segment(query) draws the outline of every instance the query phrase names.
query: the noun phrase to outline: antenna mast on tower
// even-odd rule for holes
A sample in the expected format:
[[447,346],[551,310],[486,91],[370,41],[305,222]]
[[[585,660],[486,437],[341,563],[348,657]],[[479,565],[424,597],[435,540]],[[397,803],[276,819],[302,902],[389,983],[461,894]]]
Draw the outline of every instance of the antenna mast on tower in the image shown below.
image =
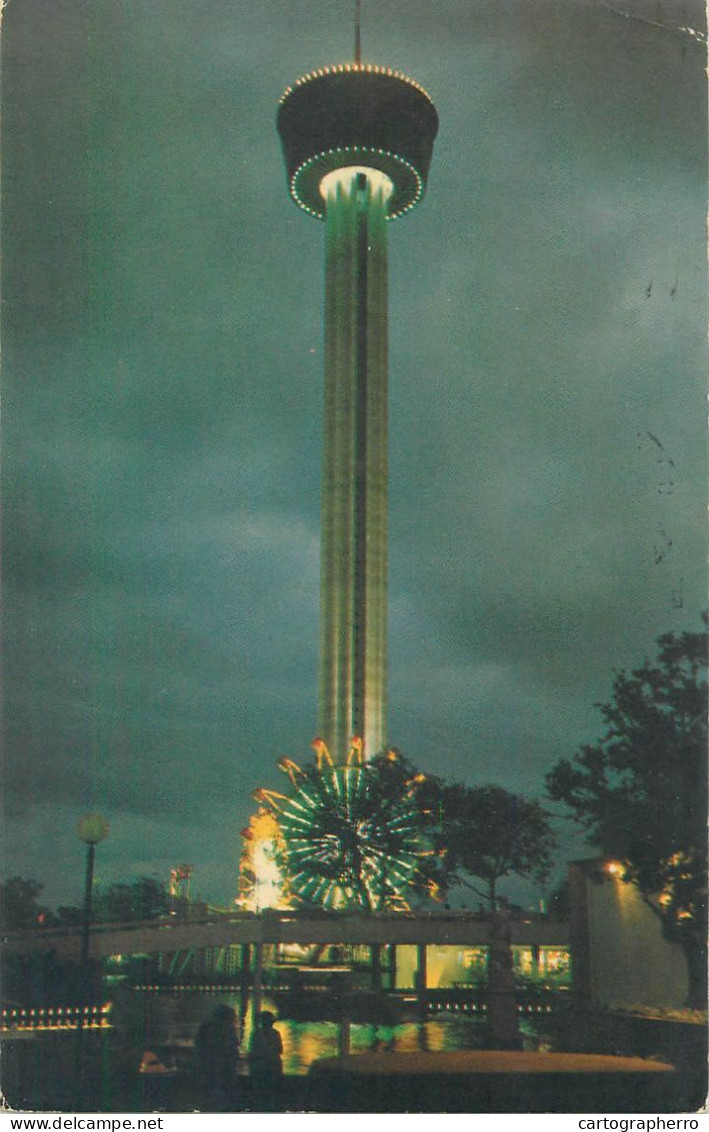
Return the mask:
[[361,62],[361,0],[355,0],[355,62],[360,65]]

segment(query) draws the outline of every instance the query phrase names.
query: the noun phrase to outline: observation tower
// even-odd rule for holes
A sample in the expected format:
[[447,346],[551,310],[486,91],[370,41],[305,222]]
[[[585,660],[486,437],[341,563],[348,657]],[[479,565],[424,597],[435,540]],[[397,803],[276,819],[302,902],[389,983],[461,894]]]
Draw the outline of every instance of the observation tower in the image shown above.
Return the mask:
[[358,24],[354,63],[323,67],[298,79],[281,97],[277,123],[284,153],[291,199],[309,215],[325,223],[325,388],[321,539],[319,694],[318,731],[337,766],[345,763],[352,735],[362,738],[365,758],[380,752],[387,737],[387,223],[406,215],[423,197],[439,118],[429,96],[419,84],[397,71],[360,62]]

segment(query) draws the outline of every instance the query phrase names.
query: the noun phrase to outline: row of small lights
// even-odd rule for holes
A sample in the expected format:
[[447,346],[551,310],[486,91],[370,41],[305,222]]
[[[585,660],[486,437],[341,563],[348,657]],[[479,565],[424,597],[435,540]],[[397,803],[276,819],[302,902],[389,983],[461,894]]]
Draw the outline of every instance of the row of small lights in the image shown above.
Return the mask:
[[[139,985],[135,989],[142,992],[167,993],[191,992],[201,992],[222,993],[233,988],[223,985],[177,985],[169,987],[158,984]],[[486,1003],[465,1003],[430,1003],[430,1010],[437,1012],[445,1011],[463,1013],[486,1013],[488,1008]],[[522,1013],[551,1013],[553,1008],[549,1005],[536,1005],[524,1004],[517,1006],[517,1012]],[[268,986],[267,991],[286,991],[290,989],[287,985]],[[325,991],[333,989],[325,985],[319,986],[309,986],[307,991]],[[107,1010],[105,1007],[96,1009]]]
[[0,1011],[0,1031],[5,1032],[12,1030],[57,1030],[76,1029],[81,1021],[82,1028],[101,1029],[110,1027],[109,1016],[113,1004],[108,1003],[103,1005],[89,1005],[82,1007],[49,1007],[10,1009],[5,1008]]
[[[0,1028],[7,1031],[11,1028],[26,1029],[43,1029],[74,1028],[80,1017],[84,1019],[84,1024],[95,1028],[109,1026],[108,1017],[113,1004],[108,1003],[100,1006],[3,1009],[0,1013]],[[222,984],[198,985],[177,985],[169,987],[158,984],[145,984],[135,987],[138,991],[171,993],[188,992],[204,992],[219,993],[231,988]],[[430,1004],[433,1011],[472,1012],[486,1012],[487,1004],[446,1002]],[[551,1013],[551,1005],[527,1005],[518,1005],[518,1012],[535,1013]],[[284,991],[289,989],[285,984],[268,988],[277,991]],[[327,990],[331,987],[309,987],[309,990]]]
[[142,984],[134,987],[135,990],[142,992],[174,993],[187,992],[191,993],[195,992],[218,993],[234,989],[232,984],[216,984],[204,985],[182,984],[169,985],[159,984]]
[[[435,1012],[447,1011],[455,1013],[485,1013],[488,1009],[487,1004],[481,1003],[438,1003],[430,1005],[430,1009]],[[517,1013],[551,1013],[553,1008],[549,1005],[537,1005],[523,1004],[517,1006]]]
[[427,90],[409,76],[392,69],[370,64],[353,63],[324,67],[316,69],[297,79],[292,87],[286,89],[280,99],[280,103],[285,102],[295,89],[319,78],[327,75],[349,73],[364,73],[380,75],[394,78],[404,82],[420,92],[432,103],[431,97]]
[[[140,992],[161,993],[171,994],[184,992],[189,993],[221,993],[232,992],[238,989],[238,985],[232,984],[198,985],[182,984],[176,985],[146,984],[134,986],[133,989]],[[270,984],[262,988],[266,993],[277,992],[289,992],[292,988],[287,984]],[[308,984],[307,991],[331,991],[332,987],[324,984],[320,985],[314,985]]]
[[439,1012],[443,1011],[468,1013],[473,1012],[487,1012],[487,1004],[471,1003],[431,1003],[429,1009],[434,1012]]
[[394,213],[388,215],[387,220],[393,220],[405,214],[417,205],[423,193],[423,182],[421,176],[413,165],[405,159],[398,155],[386,150],[360,146],[333,148],[316,154],[309,158],[298,167],[292,176],[290,186],[291,193],[298,206],[310,215],[318,219],[323,219],[323,213],[310,208],[298,194],[297,185],[298,178],[305,170],[324,157],[334,155],[375,154],[388,157],[406,167],[415,176],[417,188],[415,197],[410,203]]

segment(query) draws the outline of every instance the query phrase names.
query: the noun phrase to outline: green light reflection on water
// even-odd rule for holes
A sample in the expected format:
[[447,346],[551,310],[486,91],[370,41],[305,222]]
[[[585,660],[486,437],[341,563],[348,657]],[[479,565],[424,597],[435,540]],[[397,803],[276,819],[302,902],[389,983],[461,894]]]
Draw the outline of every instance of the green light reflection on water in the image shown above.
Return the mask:
[[[430,1019],[422,1023],[411,1022],[394,1025],[352,1023],[350,1029],[350,1049],[352,1053],[379,1052],[413,1053],[419,1051],[436,1052],[485,1048],[486,1024],[483,1018],[460,1017],[443,1020]],[[339,1025],[331,1021],[299,1021],[279,1017],[277,1004],[267,996],[263,996],[262,1009],[271,1010],[276,1016],[276,1026],[283,1040],[283,1067],[286,1074],[306,1074],[314,1059],[337,1056]],[[225,992],[212,994],[155,995],[149,1004],[143,1001],[143,1006],[150,1006],[153,1033],[169,1041],[171,1036],[194,1037],[200,1023],[210,1016],[218,1004],[225,1003],[233,1008],[241,1020],[242,1002],[238,993]],[[526,1049],[549,1048],[557,1044],[552,1040],[550,1045],[540,1031],[540,1023],[520,1017],[520,1028]],[[241,1058],[246,1059],[253,1027],[253,1013],[249,1004],[241,1035]]]

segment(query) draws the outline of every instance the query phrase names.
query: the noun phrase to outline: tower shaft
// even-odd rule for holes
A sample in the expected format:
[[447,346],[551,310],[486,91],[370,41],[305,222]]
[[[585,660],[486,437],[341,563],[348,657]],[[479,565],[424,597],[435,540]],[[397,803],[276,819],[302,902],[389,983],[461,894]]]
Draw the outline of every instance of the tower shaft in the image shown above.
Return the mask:
[[344,761],[352,734],[362,737],[367,758],[382,750],[386,735],[387,596],[387,288],[386,199],[382,187],[364,171],[343,170],[326,191],[325,392],[321,566],[319,702],[319,731],[337,763]]

